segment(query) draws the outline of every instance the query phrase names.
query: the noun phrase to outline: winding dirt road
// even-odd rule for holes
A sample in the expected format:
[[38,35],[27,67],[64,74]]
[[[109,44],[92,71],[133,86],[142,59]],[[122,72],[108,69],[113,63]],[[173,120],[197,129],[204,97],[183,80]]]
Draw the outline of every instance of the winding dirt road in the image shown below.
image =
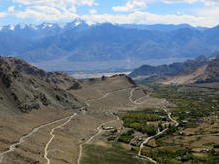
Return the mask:
[[[44,157],[47,161],[47,164],[50,164],[50,158],[49,160],[48,155],[49,149],[48,151],[49,146],[52,142],[55,137],[54,132],[56,132],[54,131],[63,127],[71,121],[77,114],[78,113],[74,113],[73,115],[60,119],[50,122],[46,124],[40,125],[40,126],[35,128],[29,133],[21,137],[18,142],[15,143],[11,145],[7,151],[0,153],[0,162],[1,164],[5,156],[6,155],[11,152],[15,151],[17,147],[23,143],[29,138],[39,131],[39,130],[43,128],[51,125],[57,123],[67,120],[67,121],[60,125],[52,129],[51,129],[50,133],[49,133],[51,137],[47,144],[46,145],[44,149]],[[130,89],[131,88],[125,88],[121,89],[118,89],[118,90],[107,93],[101,97],[96,99],[88,100],[86,103],[86,104],[89,108],[90,104],[89,103],[93,101],[97,101],[105,98],[111,94],[112,94],[119,91]],[[89,142],[95,137],[99,134],[94,135],[96,136],[91,137],[88,141]],[[100,128],[100,127],[105,124],[103,124],[99,127],[98,128],[98,133]],[[80,108],[83,109],[84,107]],[[114,119],[113,121],[115,121]],[[80,151],[82,151],[81,149]]]
[[[121,119],[117,116],[116,115],[117,119],[105,122],[106,123],[103,123],[99,126],[98,126],[96,130],[97,132],[86,141],[84,143],[80,144],[79,153],[78,160],[77,158],[77,163],[80,164],[81,159],[82,157],[83,145],[88,144],[97,136],[103,131],[102,126],[103,126],[109,123],[113,122],[117,120],[119,120]],[[121,91],[126,90],[131,88],[122,88],[124,89],[119,89],[115,91],[109,92],[103,95],[102,97],[94,99],[89,100],[88,99],[86,103],[88,107],[90,106],[90,102],[95,101],[101,100],[105,98],[111,94]],[[113,113],[112,115],[114,116]]]
[[85,103],[88,107],[90,106],[90,102],[101,100],[105,98],[111,94],[121,91],[130,89],[132,87],[127,87],[129,88],[124,88],[120,89],[105,93],[104,95],[98,98],[95,98],[87,100]]
[[[157,133],[156,135],[146,138],[146,139],[140,146],[139,152],[138,153],[138,157],[141,158],[149,160],[151,162],[156,164],[157,162],[153,159],[149,157],[142,155],[141,154],[142,149],[143,149],[145,144],[147,144],[150,140],[155,138],[159,136],[164,134],[169,128],[167,128],[163,130],[162,131]],[[169,119],[173,122],[174,122],[174,126],[177,127],[179,126],[179,123],[171,117],[172,113],[167,111],[167,109],[163,108],[163,109],[167,114]]]
[[[41,129],[45,127],[49,126],[53,124],[58,123],[67,119],[73,118],[71,117],[73,116],[69,116],[58,120],[53,121],[49,123],[41,125],[40,126],[35,128],[29,133],[21,137],[18,142],[17,142],[13,144],[8,148],[10,149],[2,153],[0,153],[0,162],[1,164],[3,160],[5,155],[16,150],[17,147],[23,143],[30,137],[36,133]],[[74,113],[73,117],[75,115]]]
[[157,133],[156,135],[146,138],[147,139],[143,142],[142,143],[140,146],[139,152],[138,153],[138,157],[149,160],[149,161],[153,163],[158,163],[156,161],[149,157],[142,155],[141,154],[142,149],[143,149],[145,144],[147,144],[150,140],[155,138],[165,133],[168,129],[167,127],[166,129],[165,129],[162,131]]
[[[40,126],[35,128],[29,133],[21,137],[18,142],[15,143],[11,145],[7,151],[0,153],[0,163],[2,163],[4,156],[11,152],[15,151],[17,147],[23,143],[29,138],[39,131],[39,130],[43,128],[51,125],[57,123],[67,120],[67,121],[60,125],[52,129],[51,129],[50,133],[51,137],[47,144],[46,145],[44,149],[44,157],[47,161],[47,164],[50,164],[50,158],[49,160],[48,155],[49,149],[48,151],[49,146],[55,137],[54,133],[55,131],[56,130],[61,128],[70,122],[77,114],[75,112],[73,115],[57,120],[50,122],[46,124],[40,125]],[[121,89],[107,93],[101,97],[96,99],[88,100],[86,103],[87,106],[90,106],[89,102],[96,101],[100,100],[105,98],[111,94],[112,94],[116,92],[128,89],[130,88],[124,88],[122,89]],[[83,109],[84,107],[80,108]],[[93,139],[95,137],[94,135]],[[93,138],[89,139],[92,140],[92,139]]]
[[[148,143],[150,140],[155,138],[159,136],[164,134],[169,128],[167,128],[165,129],[161,131],[160,132],[158,128],[158,133],[156,135],[149,137],[144,140],[140,146],[139,152],[138,153],[138,157],[144,159],[149,160],[151,162],[156,164],[157,162],[151,158],[143,155],[141,155],[141,152],[144,147],[144,145]],[[132,102],[134,104],[139,105],[143,103],[144,102],[137,102],[138,100],[144,98],[142,97],[134,101],[132,100],[133,94],[133,92],[138,88],[133,88],[130,93],[129,99],[131,103]],[[173,122],[174,122],[175,127],[178,127],[179,125],[179,123],[171,117],[172,113],[167,111],[166,107],[164,105],[163,109],[168,116],[169,119]]]
[[[106,125],[107,124],[121,119],[117,116],[116,115],[117,119],[113,120],[103,123],[99,126],[98,126],[96,130],[97,132],[92,136],[85,142],[81,144],[80,145],[79,157],[78,158],[77,163],[80,164],[80,163],[82,156],[83,145],[88,144],[96,137],[103,132],[102,126]],[[95,101],[100,100],[105,98],[111,94],[119,91],[130,89],[131,88],[124,88],[126,89],[121,89],[111,92],[107,93],[103,96],[101,98],[89,100],[88,101],[86,104],[88,104],[90,106],[89,102],[91,101]],[[137,102],[132,100],[133,94],[133,92],[138,88],[132,88],[130,92],[129,99],[129,101],[135,105],[139,105],[142,103]]]
[[133,92],[138,88],[132,88],[130,92],[129,101],[132,103],[136,105],[137,105],[139,104],[135,102],[135,100],[134,102],[132,98],[133,96]]
[[132,88],[132,90],[130,92],[129,100],[132,104],[136,105],[140,105],[144,102],[139,102],[140,100],[144,98],[149,96],[150,95],[146,95],[135,100],[132,99],[133,95],[133,93],[135,90],[141,88],[139,87],[135,87],[137,88]]
[[54,135],[55,130],[60,129],[62,128],[70,122],[77,114],[76,112],[75,114],[69,117],[70,118],[66,118],[67,120],[67,121],[60,125],[59,125],[56,127],[52,129],[51,129],[50,133],[51,137],[47,144],[46,145],[44,149],[44,157],[47,161],[47,164],[50,164],[50,160],[48,156],[48,153],[49,149],[48,151],[49,146],[52,142],[55,137],[55,133]]
[[77,162],[79,164],[80,164],[80,163],[82,156],[83,145],[88,144],[96,137],[104,131],[102,128],[104,125],[111,123],[115,121],[117,121],[121,119],[117,116],[116,115],[117,119],[113,120],[103,123],[99,126],[98,126],[96,130],[97,132],[92,136],[85,142],[81,144],[80,145],[80,149],[79,156]]
[[167,114],[169,119],[173,122],[174,122],[175,127],[178,127],[179,125],[179,123],[171,117],[172,113],[167,111],[167,109],[163,108],[163,109]]
[[[144,140],[145,141],[141,143],[138,154],[138,157],[142,159],[145,159],[153,163],[157,163],[156,161],[149,157],[141,155],[141,152],[144,147],[145,143],[146,144],[152,139],[164,133],[167,129],[166,128],[164,132],[164,130],[160,132],[153,136],[149,137]],[[142,97],[134,101],[133,102],[132,96],[133,98],[133,92],[138,88],[134,88],[130,91],[130,95],[129,98],[130,102],[136,105],[139,105],[143,103],[144,102],[138,102],[136,101],[142,98],[146,96],[144,96]]]
[[[54,139],[55,138],[55,134],[54,133],[57,129],[61,129],[62,128],[70,122],[77,114],[78,113],[74,113],[73,115],[57,120],[51,122],[46,124],[44,124],[38,127],[34,128],[31,132],[24,136],[20,138],[18,142],[10,146],[9,150],[4,152],[0,154],[0,163],[2,162],[5,155],[11,152],[15,151],[16,148],[23,143],[30,137],[41,129],[50,125],[61,122],[65,121],[65,122],[61,124],[50,130],[50,133],[49,133],[51,137],[50,139],[47,143],[44,149],[44,158],[46,159],[47,163],[48,164],[52,163],[51,162],[48,156],[49,150],[48,150],[50,145]],[[83,145],[88,144],[96,137],[103,132],[102,126],[115,121],[120,120],[118,116],[117,117],[115,120],[108,121],[104,123],[103,123],[99,126],[98,126],[96,130],[97,132],[92,136],[85,142],[81,144],[80,145],[79,157],[78,158],[77,163],[80,164],[81,156],[82,158]],[[157,162],[148,157],[141,155],[141,151],[146,143],[147,143],[152,139],[158,136],[163,134],[167,129],[162,130],[164,131],[159,132],[154,136],[149,137],[141,144],[139,153],[138,154],[139,157],[142,158],[146,159],[154,163],[156,163]],[[89,108],[91,102],[101,100],[105,98],[111,94],[124,90],[127,90],[131,88],[122,88],[124,89],[119,89],[105,94],[101,97],[99,98],[88,100],[87,99],[86,104]],[[137,105],[139,105],[143,103],[144,102],[139,102],[133,101],[132,96],[133,98],[133,92],[138,88],[132,88],[130,91],[129,101],[134,104]],[[169,119],[174,122],[176,126],[178,126],[178,122],[171,117],[171,113],[164,109],[164,110],[168,115]],[[80,108],[83,109],[84,107]]]

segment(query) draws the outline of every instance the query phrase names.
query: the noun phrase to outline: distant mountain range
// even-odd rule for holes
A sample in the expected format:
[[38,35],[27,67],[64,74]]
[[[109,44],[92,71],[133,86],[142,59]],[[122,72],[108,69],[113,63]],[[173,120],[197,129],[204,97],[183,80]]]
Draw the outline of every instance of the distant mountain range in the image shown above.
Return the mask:
[[[75,69],[78,70],[82,70],[82,63],[86,63],[87,70],[120,69],[131,69],[142,64],[142,61],[155,60],[166,60],[174,58],[194,58],[203,55],[208,56],[213,54],[219,52],[219,26],[213,28],[195,27],[186,24],[178,25],[115,25],[107,23],[93,25],[89,25],[83,21],[78,19],[72,22],[62,25],[51,23],[44,23],[40,25],[14,25],[5,26],[0,28],[0,56],[12,56],[19,57],[37,65],[47,69],[66,70],[71,71]],[[119,64],[122,60],[123,64]]]
[[152,66],[148,65],[144,65],[134,70],[129,76],[137,80],[151,82],[156,82],[154,81],[164,84],[186,84],[193,83],[214,82],[219,82],[219,56],[215,56],[217,57],[200,57],[194,60],[189,60],[185,62],[179,63],[175,63],[168,65]]

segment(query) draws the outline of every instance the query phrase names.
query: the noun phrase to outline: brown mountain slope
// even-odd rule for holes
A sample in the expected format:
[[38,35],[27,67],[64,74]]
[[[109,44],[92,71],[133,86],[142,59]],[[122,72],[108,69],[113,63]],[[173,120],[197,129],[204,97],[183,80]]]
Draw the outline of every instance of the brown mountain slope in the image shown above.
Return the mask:
[[[75,89],[80,88],[80,84],[74,79],[64,74],[58,73],[48,73],[33,66],[19,59],[13,58],[0,57],[0,113],[8,113],[29,112],[35,109],[74,109],[80,107],[81,103],[75,98],[75,96],[64,90],[70,88]],[[77,86],[73,88],[72,86]]]
[[201,76],[200,77],[199,81],[197,82],[219,82],[219,56],[216,57],[216,58],[209,63],[204,74]]
[[137,69],[129,75],[139,81],[152,82],[157,82],[166,85],[178,85],[196,83],[217,82],[219,82],[219,56],[217,56],[213,58],[205,58],[201,57],[194,60],[189,60],[185,62],[181,63],[176,63],[168,65],[155,66],[151,66],[145,65]]
[[193,71],[192,73],[188,74],[180,75],[169,77],[165,80],[160,83],[164,84],[168,84],[166,85],[173,84],[179,85],[182,84],[201,83],[212,82],[219,82],[219,57],[217,57],[215,58],[210,60],[208,64],[201,66]]
[[183,84],[189,84],[197,82],[197,80],[198,80],[201,78],[199,77],[204,75],[206,70],[208,66],[207,65],[203,65],[205,66],[202,66],[193,72],[189,74],[182,75],[172,76],[174,77],[169,77],[163,81],[161,83],[165,85],[178,84],[178,85]]

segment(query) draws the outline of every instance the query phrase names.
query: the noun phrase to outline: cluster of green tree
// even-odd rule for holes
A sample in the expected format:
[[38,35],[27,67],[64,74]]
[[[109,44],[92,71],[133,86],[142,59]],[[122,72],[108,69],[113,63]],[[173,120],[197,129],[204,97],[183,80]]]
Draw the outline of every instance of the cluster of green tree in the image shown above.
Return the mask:
[[134,131],[132,130],[131,130],[127,131],[127,132],[122,134],[118,139],[119,142],[130,143],[131,141],[134,137],[133,138]]
[[198,88],[181,86],[170,86],[166,87],[160,86],[151,86],[153,91],[153,96],[160,98],[164,98],[173,103],[177,105],[176,107],[173,107],[174,113],[173,111],[174,116],[178,117],[181,126],[191,127],[195,127],[202,119],[200,119],[200,118],[208,116],[218,111],[219,107],[219,95],[215,90],[209,89]]
[[209,164],[218,163],[219,161],[219,157],[217,152],[213,151],[209,151],[205,157],[200,157],[193,155],[192,150],[188,148],[184,148],[179,146],[168,146],[164,147],[161,147],[153,149],[144,149],[142,150],[142,154],[143,154],[150,157],[155,160],[159,163],[167,164],[190,163],[198,164],[202,163]]
[[142,113],[136,112],[138,113],[131,112],[130,114],[129,112],[126,118],[129,119],[133,119],[141,121],[143,120],[146,121],[157,121],[162,120],[162,117],[158,116],[160,115],[154,114]]
[[159,126],[152,125],[148,125],[147,121],[161,121],[166,117],[162,117],[155,113],[156,112],[152,113],[151,111],[147,110],[147,111],[128,112],[128,114],[127,114],[122,118],[124,123],[124,126],[128,128],[132,128],[133,130],[138,131],[144,133],[145,133],[150,136],[152,136],[156,134],[158,127]]

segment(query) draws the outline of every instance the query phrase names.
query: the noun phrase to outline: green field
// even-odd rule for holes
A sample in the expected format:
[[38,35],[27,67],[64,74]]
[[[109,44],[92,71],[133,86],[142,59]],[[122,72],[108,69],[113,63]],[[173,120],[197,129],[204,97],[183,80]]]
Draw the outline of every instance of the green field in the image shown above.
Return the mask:
[[142,154],[144,154],[154,159],[159,163],[164,164],[180,164],[184,163],[189,164],[215,164],[219,163],[219,158],[218,153],[214,152],[215,151],[210,151],[201,156],[194,156],[191,149],[175,145],[176,146],[169,146],[159,147],[152,149],[147,149],[147,148],[143,150]]
[[92,144],[90,145],[85,145],[84,148],[84,154],[85,154],[82,158],[81,163],[84,164],[150,164],[150,162],[144,161],[137,158],[136,157],[137,152],[125,149],[118,143],[108,143],[109,145],[109,147]]
[[203,117],[207,117],[211,115],[219,115],[219,96],[218,89],[206,88],[197,87],[189,86],[151,86],[152,94],[152,96],[160,98],[164,98],[176,105],[175,107],[170,108],[173,113],[173,116],[177,118],[180,123],[181,126],[186,127],[193,127],[197,126],[202,119]]
[[121,117],[124,123],[124,127],[134,129],[132,130],[137,131],[149,135],[147,136],[151,136],[155,135],[158,129],[158,126],[154,125],[149,125],[148,122],[155,122],[160,123],[167,120],[167,116],[166,115],[162,110],[150,109],[144,109],[146,110],[138,111],[131,111],[126,114],[122,116]]
[[[172,116],[177,119],[180,124],[179,127],[172,132],[162,136],[156,139],[156,147],[153,148],[147,147],[141,152],[155,160],[159,163],[166,164],[176,164],[180,163],[193,164],[214,164],[219,163],[219,152],[217,143],[218,141],[218,137],[213,137],[207,135],[213,133],[218,133],[219,131],[216,125],[218,125],[219,108],[219,93],[217,88],[211,88],[191,86],[168,86],[150,85],[149,89],[153,97],[162,98],[166,99],[170,102],[176,105],[168,107],[172,111]],[[183,132],[190,131],[191,135],[187,135]],[[205,141],[208,137],[208,143],[203,144]],[[203,136],[195,137],[196,135],[200,135],[204,134]],[[197,147],[201,151],[196,151]],[[215,128],[208,128],[212,126]]]

